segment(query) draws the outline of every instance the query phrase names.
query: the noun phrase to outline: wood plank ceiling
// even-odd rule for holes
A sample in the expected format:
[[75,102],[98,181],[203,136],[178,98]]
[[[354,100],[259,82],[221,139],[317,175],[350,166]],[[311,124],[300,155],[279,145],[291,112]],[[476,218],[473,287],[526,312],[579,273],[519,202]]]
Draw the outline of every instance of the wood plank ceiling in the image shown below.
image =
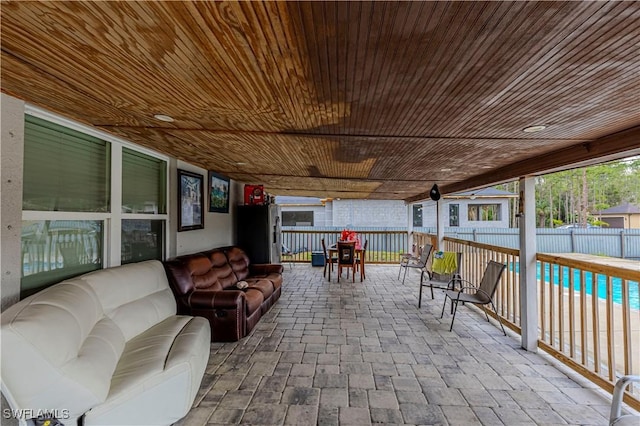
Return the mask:
[[[529,174],[640,154],[640,2],[93,2],[2,2],[2,91],[37,105],[161,152],[248,183],[262,183],[270,193],[327,197],[419,200],[425,197],[432,184],[437,182],[445,193],[479,187]],[[547,128],[539,133],[523,133],[524,127],[544,124]],[[154,113],[174,117],[173,124],[153,119]]]

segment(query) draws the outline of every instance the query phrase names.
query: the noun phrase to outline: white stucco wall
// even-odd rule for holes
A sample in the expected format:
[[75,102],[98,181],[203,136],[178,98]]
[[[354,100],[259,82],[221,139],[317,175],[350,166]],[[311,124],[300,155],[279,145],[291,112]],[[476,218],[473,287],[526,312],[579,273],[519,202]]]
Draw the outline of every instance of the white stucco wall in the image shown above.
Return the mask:
[[[243,186],[231,180],[229,213],[210,213],[207,206],[204,218],[204,229],[177,232],[177,188],[173,187],[170,192],[172,200],[171,205],[171,231],[176,233],[176,255],[188,254],[220,246],[231,245],[235,240],[235,214],[238,203],[243,201]],[[205,184],[205,200],[208,196],[208,171],[185,162],[178,160],[176,170],[171,170],[170,174],[176,177],[169,180],[174,186],[177,181],[177,169],[185,170],[203,175]]]

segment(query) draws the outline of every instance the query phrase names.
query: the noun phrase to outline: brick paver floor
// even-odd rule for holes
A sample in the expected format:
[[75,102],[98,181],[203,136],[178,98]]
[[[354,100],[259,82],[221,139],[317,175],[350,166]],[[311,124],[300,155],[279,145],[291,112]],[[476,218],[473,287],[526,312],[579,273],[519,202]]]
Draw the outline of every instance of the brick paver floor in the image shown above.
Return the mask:
[[434,301],[425,295],[421,310],[417,309],[418,275],[408,276],[404,286],[397,279],[397,267],[368,265],[366,282],[344,280],[328,283],[322,276],[322,268],[313,268],[306,263],[285,268],[282,296],[248,337],[233,343],[213,343],[208,367],[193,408],[178,426],[197,426],[211,424],[322,424],[441,424],[446,425],[607,424],[611,397],[582,377],[559,365],[547,355],[530,353],[520,348],[518,335],[510,333],[505,338],[496,323],[488,323],[482,314],[466,307],[459,308],[453,331],[449,333],[450,315],[439,319],[443,298],[440,292]]

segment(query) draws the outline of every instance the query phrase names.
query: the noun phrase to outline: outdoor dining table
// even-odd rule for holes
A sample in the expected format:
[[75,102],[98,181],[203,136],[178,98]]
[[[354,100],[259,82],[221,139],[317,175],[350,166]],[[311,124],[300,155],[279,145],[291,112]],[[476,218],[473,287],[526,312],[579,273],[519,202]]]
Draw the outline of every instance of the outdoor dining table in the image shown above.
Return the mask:
[[[361,244],[357,244],[355,247],[355,252],[356,256],[360,259],[359,265],[360,273],[360,277],[361,283],[365,277],[366,279],[365,268],[364,250]],[[329,257],[331,257],[335,254],[338,254],[337,242],[328,247]]]

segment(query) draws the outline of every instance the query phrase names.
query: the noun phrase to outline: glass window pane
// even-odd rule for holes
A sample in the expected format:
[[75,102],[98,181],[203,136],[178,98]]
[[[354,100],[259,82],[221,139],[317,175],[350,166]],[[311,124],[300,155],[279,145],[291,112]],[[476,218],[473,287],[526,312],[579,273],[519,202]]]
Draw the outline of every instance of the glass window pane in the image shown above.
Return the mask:
[[459,225],[459,204],[450,204],[449,207],[449,226],[454,227],[460,226]]
[[25,119],[23,205],[23,210],[52,211],[99,212],[109,211],[110,201],[110,143],[101,140],[47,121],[27,115]]
[[127,148],[123,148],[123,158],[122,171],[123,175],[122,186],[122,213],[145,213],[166,214],[166,162],[161,160]]
[[122,234],[121,257],[121,263],[124,264],[154,259],[160,260],[164,260],[164,238],[165,220],[122,220]]
[[497,221],[501,220],[501,208],[500,204],[470,204],[468,207],[468,215],[469,221]]
[[102,268],[103,264],[103,221],[65,220],[58,221],[22,221],[22,257],[21,297],[25,297],[50,285],[71,277]]
[[314,211],[283,211],[282,214],[282,226],[314,226]]
[[422,227],[423,225],[423,207],[420,203],[419,205],[413,205],[413,226],[416,227]]

